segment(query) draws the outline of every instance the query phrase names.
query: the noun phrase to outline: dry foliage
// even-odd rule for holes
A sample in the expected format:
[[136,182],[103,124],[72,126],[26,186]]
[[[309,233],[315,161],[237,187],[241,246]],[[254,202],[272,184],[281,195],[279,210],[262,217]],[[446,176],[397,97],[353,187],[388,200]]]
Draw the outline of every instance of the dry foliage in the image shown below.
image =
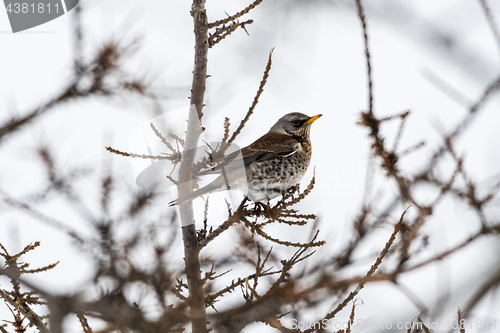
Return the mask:
[[[41,244],[35,243],[13,256],[0,244],[0,255],[5,263],[0,274],[9,277],[12,286],[0,288],[0,296],[11,311],[13,317],[0,326],[0,332],[23,332],[30,328],[43,332],[61,332],[63,318],[76,315],[84,332],[184,332],[191,322],[193,332],[239,332],[248,325],[257,322],[268,325],[282,332],[328,332],[320,324],[302,329],[289,326],[290,319],[304,320],[302,312],[315,313],[316,317],[307,321],[317,323],[332,319],[343,310],[349,313],[348,327],[337,332],[350,333],[356,317],[357,296],[367,284],[385,280],[400,289],[399,277],[456,253],[480,238],[500,235],[500,224],[485,217],[484,208],[496,197],[500,185],[496,183],[486,195],[469,176],[463,165],[463,158],[454,150],[454,143],[492,95],[500,90],[500,77],[487,85],[481,97],[469,107],[469,112],[455,130],[443,137],[442,143],[428,161],[427,167],[417,174],[411,174],[400,167],[399,160],[423,146],[422,141],[401,150],[399,144],[411,114],[408,110],[387,118],[377,116],[373,104],[371,61],[367,22],[361,0],[355,0],[364,38],[368,85],[368,107],[360,114],[359,125],[366,127],[377,165],[397,184],[399,196],[395,202],[410,207],[398,213],[399,219],[391,224],[391,231],[364,274],[345,274],[357,263],[353,253],[382,225],[387,225],[396,204],[390,204],[381,216],[374,208],[372,199],[366,196],[356,219],[351,222],[354,234],[341,251],[328,258],[314,257],[315,250],[326,242],[318,236],[321,225],[314,214],[301,212],[295,207],[314,190],[315,176],[303,191],[297,186],[286,191],[278,202],[258,205],[244,200],[236,207],[228,207],[227,218],[214,229],[208,225],[210,203],[206,200],[204,225],[182,229],[186,260],[184,267],[177,267],[172,259],[178,233],[175,216],[169,211],[157,221],[138,223],[159,193],[155,190],[129,193],[129,201],[120,212],[110,209],[120,190],[113,173],[108,170],[100,179],[100,211],[96,213],[89,209],[73,185],[75,180],[87,176],[87,170],[66,170],[58,165],[49,147],[41,147],[38,152],[47,176],[49,187],[24,199],[15,198],[2,191],[0,195],[4,202],[68,234],[78,247],[90,255],[96,268],[92,278],[96,293],[89,299],[84,291],[66,295],[52,293],[23,279],[25,274],[41,273],[54,268],[56,264],[29,270],[28,265],[18,260]],[[23,117],[11,119],[0,126],[0,139],[26,129],[29,122],[35,122],[52,108],[71,99],[133,91],[147,98],[156,98],[144,80],[125,76],[121,59],[134,46],[112,41],[104,45],[94,58],[87,62],[80,60],[75,64],[75,77],[61,94]],[[421,231],[446,195],[467,203],[476,214],[481,227],[476,233],[447,251],[421,262],[414,249],[427,242]],[[208,24],[204,1],[194,0],[192,14],[194,20],[197,51],[191,100],[201,119],[205,88],[207,51],[240,27],[253,22],[249,20],[240,23],[238,19],[260,4],[258,0],[233,16]],[[230,135],[231,119],[224,119],[222,142],[192,168],[196,172],[211,165],[211,161],[220,160],[230,144],[236,139],[255,110],[271,70],[271,52],[255,98],[236,130]],[[92,233],[84,235],[37,210],[36,206],[52,194],[63,197],[90,225]],[[167,153],[159,155],[134,154],[107,147],[108,151],[121,156],[148,159],[168,159],[176,165],[186,163],[184,147],[191,138],[167,138],[151,123],[151,130],[165,146]],[[308,230],[309,238],[301,243],[270,234],[267,228],[274,223]],[[215,258],[200,256],[210,244],[220,242],[231,231],[236,235],[223,256]],[[500,283],[498,272],[478,290],[475,300],[457,315],[459,324],[485,294]],[[440,193],[428,203],[421,202],[415,195],[415,186],[426,183]],[[412,300],[422,311],[415,314],[416,331],[432,332],[421,317],[431,316],[415,296]],[[399,129],[392,148],[387,145],[383,127],[390,122],[399,122]],[[455,171],[451,177],[443,179],[436,170],[445,157],[453,159]],[[153,314],[146,305],[134,300],[129,291],[138,289],[157,306]],[[485,0],[480,1],[498,40],[498,29]],[[136,253],[145,249],[151,253],[153,264],[137,260]],[[231,279],[229,273],[235,265],[250,273]],[[278,248],[295,248],[290,256],[284,257]],[[47,317],[38,314],[39,306],[45,306],[51,314]],[[336,304],[327,312],[324,305],[334,299]],[[230,298],[232,306],[218,306]],[[134,230],[123,235],[121,228]],[[98,323],[98,330],[92,327],[93,322]],[[413,217],[405,215],[409,208]],[[461,325],[457,331],[466,332]]]

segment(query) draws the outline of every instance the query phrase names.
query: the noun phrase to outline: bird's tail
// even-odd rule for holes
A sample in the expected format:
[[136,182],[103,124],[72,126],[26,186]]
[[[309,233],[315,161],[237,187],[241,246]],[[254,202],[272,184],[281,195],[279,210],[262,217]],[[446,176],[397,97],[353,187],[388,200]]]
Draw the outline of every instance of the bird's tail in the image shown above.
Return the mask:
[[169,206],[171,206],[178,205],[182,203],[191,201],[197,197],[214,192],[220,190],[220,184],[217,183],[217,181],[212,181],[214,182],[210,183],[203,187],[190,193],[189,194],[189,195],[183,197],[179,197],[179,198],[170,202],[169,201]]

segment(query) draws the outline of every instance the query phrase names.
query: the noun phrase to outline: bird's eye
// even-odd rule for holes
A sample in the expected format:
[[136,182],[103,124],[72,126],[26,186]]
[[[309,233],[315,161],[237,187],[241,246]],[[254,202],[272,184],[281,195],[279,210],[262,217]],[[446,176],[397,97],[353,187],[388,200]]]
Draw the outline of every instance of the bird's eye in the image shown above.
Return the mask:
[[298,120],[295,120],[291,123],[295,126],[298,126],[302,123]]

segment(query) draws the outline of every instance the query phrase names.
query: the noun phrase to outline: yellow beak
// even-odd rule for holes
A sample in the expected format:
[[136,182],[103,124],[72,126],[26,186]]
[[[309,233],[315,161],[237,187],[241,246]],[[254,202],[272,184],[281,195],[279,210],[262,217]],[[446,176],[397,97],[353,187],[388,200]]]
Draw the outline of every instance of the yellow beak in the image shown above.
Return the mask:
[[322,116],[322,114],[318,114],[318,115],[313,116],[306,121],[307,124],[311,124],[312,123]]

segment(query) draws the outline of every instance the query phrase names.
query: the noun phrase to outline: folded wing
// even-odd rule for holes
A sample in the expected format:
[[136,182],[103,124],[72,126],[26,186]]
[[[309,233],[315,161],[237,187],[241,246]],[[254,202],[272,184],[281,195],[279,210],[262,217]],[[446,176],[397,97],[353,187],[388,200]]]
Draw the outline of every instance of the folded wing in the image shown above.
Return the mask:
[[[241,149],[244,167],[250,166],[253,162],[259,162],[278,157],[285,157],[294,154],[300,147],[300,143],[294,138],[288,135],[273,132],[269,132],[250,145]],[[229,169],[234,168],[241,167],[241,164],[236,159],[240,153],[240,151],[235,151],[224,158],[219,164],[212,168],[201,172],[197,175],[202,176],[212,174],[220,174],[222,167]]]

